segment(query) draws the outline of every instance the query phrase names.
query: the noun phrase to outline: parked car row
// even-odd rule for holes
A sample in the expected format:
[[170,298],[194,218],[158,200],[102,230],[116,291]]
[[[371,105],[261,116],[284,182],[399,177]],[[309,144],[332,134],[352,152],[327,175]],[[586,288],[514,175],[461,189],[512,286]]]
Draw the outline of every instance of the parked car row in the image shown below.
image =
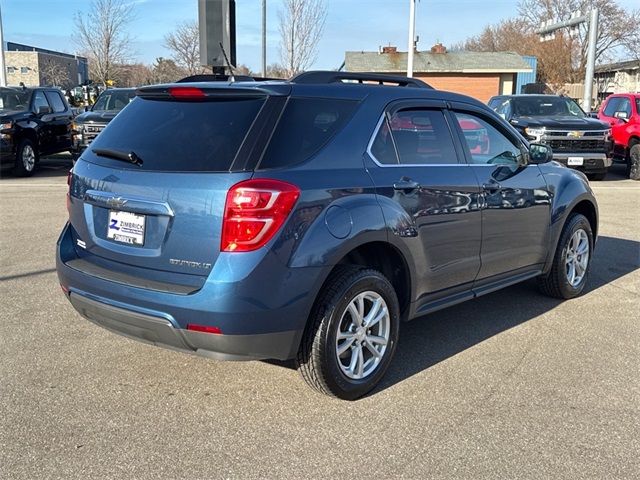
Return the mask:
[[60,90],[56,88],[38,87],[0,87],[0,170],[5,171],[12,170],[16,176],[29,176],[33,174],[41,156],[70,151],[77,157],[104,127],[134,97],[135,89],[109,89],[102,93],[95,104],[77,117]]

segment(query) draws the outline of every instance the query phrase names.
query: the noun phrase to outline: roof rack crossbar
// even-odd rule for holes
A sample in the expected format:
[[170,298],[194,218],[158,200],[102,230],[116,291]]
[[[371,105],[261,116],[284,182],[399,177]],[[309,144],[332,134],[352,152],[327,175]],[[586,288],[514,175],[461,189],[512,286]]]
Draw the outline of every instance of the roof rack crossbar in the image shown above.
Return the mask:
[[388,84],[396,84],[402,87],[433,88],[425,82],[415,78],[377,73],[359,72],[325,71],[307,71],[299,74],[291,79],[290,82],[301,84],[313,84],[342,83],[346,80],[361,84],[368,83],[378,83],[379,85]]

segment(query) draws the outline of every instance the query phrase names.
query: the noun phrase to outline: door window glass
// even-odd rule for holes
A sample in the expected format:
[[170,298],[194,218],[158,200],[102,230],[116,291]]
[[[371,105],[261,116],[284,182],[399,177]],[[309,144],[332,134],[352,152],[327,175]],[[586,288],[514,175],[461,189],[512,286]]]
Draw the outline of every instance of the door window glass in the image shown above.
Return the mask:
[[627,112],[627,118],[631,118],[631,105],[629,99],[626,97],[614,97],[609,99],[603,113],[604,115],[609,117],[613,117],[616,112]]
[[441,110],[433,110],[417,108],[398,111],[389,118],[389,124],[400,164],[413,165],[446,164],[457,164],[458,162],[450,130]]
[[35,113],[37,113],[39,108],[42,107],[49,107],[49,105],[43,91],[37,91],[34,93],[33,102],[33,109]]
[[398,164],[398,160],[393,141],[391,137],[390,130],[387,118],[386,117],[380,127],[371,147],[371,152],[378,162],[382,164]]
[[65,105],[59,93],[55,92],[47,91],[46,96],[50,103],[55,113],[64,112],[66,109]]
[[479,116],[467,113],[453,112],[462,131],[472,163],[477,164],[518,164],[522,153],[519,147],[512,142],[509,138],[492,125]]

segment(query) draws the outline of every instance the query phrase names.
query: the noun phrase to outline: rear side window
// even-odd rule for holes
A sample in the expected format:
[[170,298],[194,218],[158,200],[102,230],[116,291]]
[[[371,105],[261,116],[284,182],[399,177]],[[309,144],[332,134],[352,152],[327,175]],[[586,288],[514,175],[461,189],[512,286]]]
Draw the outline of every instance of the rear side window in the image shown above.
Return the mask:
[[398,163],[408,165],[454,164],[458,162],[450,130],[441,110],[432,109],[412,108],[394,113],[380,128],[372,145],[371,151],[379,163],[386,164]]
[[64,112],[66,109],[65,105],[59,93],[52,91],[47,91],[45,93],[48,100],[52,107],[53,112],[57,113]]
[[93,154],[84,156],[90,161],[115,168],[126,168],[162,171],[228,171],[245,137],[264,102],[264,98],[237,98],[198,102],[165,101],[135,98],[130,105],[114,118],[92,144],[89,150],[100,149],[114,150],[128,154],[133,151],[144,162],[141,167]]
[[261,169],[275,168],[287,166],[303,162],[319,151],[336,133],[340,131],[352,116],[358,104],[356,101],[319,98],[291,98],[286,106],[260,164]]

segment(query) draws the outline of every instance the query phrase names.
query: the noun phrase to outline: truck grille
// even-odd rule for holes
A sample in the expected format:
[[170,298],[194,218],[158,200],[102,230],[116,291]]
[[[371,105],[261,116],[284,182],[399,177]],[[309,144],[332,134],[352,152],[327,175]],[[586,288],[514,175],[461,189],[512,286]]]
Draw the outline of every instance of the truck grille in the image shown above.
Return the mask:
[[589,152],[604,151],[606,147],[604,140],[586,139],[549,139],[547,142],[554,152],[559,152],[563,151],[568,152]]

